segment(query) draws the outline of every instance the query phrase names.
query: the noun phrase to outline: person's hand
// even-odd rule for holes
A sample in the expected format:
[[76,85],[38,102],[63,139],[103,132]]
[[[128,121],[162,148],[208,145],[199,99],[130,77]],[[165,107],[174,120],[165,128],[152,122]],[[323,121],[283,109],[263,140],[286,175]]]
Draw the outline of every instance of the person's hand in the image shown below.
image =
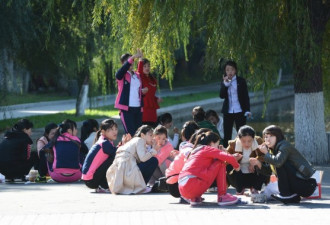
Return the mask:
[[158,99],[157,97],[157,103],[159,103],[163,102],[163,99],[159,97]]
[[146,94],[148,91],[148,87],[143,88],[141,89],[142,93],[142,94]]
[[240,164],[236,169],[235,167],[235,171],[240,171]]
[[261,162],[256,158],[251,158],[249,159],[250,167],[251,165],[254,169],[255,166],[258,166],[259,170],[261,167]]
[[226,82],[230,82],[231,81],[228,76],[229,75],[224,74],[226,75],[223,75],[223,81]]
[[267,154],[268,152],[268,148],[265,143],[262,144],[258,146],[258,147],[263,154]]
[[156,150],[157,151],[159,151],[161,147],[162,146],[158,145],[157,140],[156,142],[153,138],[152,143],[152,148]]
[[250,173],[254,173],[255,172],[255,168],[250,164],[248,168],[248,170]]
[[226,150],[223,146],[224,145],[219,145],[218,149],[223,151],[227,151]]
[[124,134],[122,137],[122,144],[124,144],[131,140],[132,138],[130,134],[128,133],[129,134]]
[[245,112],[244,116],[248,118],[252,118],[252,113],[250,112]]
[[242,154],[237,153],[233,154],[233,155],[236,160],[237,161],[238,161],[244,156],[240,155]]
[[179,153],[179,151],[175,150],[172,150],[170,153],[170,157],[174,159],[176,155],[177,156]]
[[179,134],[179,129],[176,127],[174,127],[173,130],[173,132]]
[[137,49],[136,55],[135,53],[132,57],[133,59],[138,58],[142,58],[143,56],[143,54],[141,50],[139,49]]

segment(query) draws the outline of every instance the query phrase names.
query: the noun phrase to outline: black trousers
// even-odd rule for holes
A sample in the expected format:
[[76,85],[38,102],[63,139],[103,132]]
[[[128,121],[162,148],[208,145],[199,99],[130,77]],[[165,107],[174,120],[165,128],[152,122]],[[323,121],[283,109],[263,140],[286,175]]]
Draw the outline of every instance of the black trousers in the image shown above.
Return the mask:
[[48,164],[45,154],[46,153],[42,150],[40,150],[39,153],[39,166],[38,171],[40,176],[42,177],[47,175],[48,171],[47,162]]
[[32,167],[33,167],[38,170],[39,164],[39,159],[37,153],[38,152],[32,151],[30,157],[28,160],[13,161],[7,162],[0,162],[0,173],[1,173],[8,179],[22,178],[26,175],[28,175]]
[[309,197],[315,190],[317,186],[316,180],[314,178],[304,179],[297,177],[297,171],[294,166],[292,166],[289,162],[285,162],[281,167],[277,168],[276,169],[277,176],[278,180],[278,186],[280,193],[281,196],[289,196],[293,194],[296,194],[303,197]]
[[109,156],[109,158],[100,165],[100,166],[95,172],[92,180],[84,180],[86,186],[92,189],[95,189],[99,187],[100,186],[105,189],[107,189],[109,188],[106,177],[106,173],[108,169],[112,164],[115,156]]
[[158,165],[158,159],[155,157],[151,157],[150,159],[144,162],[141,162],[137,164],[141,172],[143,177],[146,184],[148,183],[150,179]]
[[256,172],[252,173],[245,174],[240,171],[235,171],[231,165],[227,165],[227,182],[234,187],[235,187],[237,192],[242,192],[244,188],[253,188],[257,190],[261,190],[263,184],[265,183],[265,184],[269,182],[269,176],[266,176]]
[[181,197],[178,186],[178,182],[177,182],[173,184],[167,184],[169,192],[173,197],[177,198]]
[[120,113],[121,120],[125,131],[125,133],[130,133],[132,137],[133,137],[138,128],[142,125],[142,116],[141,107],[129,107],[129,110],[127,111],[121,110]]
[[224,121],[223,125],[224,129],[224,140],[223,144],[225,148],[226,147],[228,146],[228,141],[232,139],[232,131],[234,123],[235,122],[237,132],[241,126],[246,125],[246,117],[245,117],[243,112],[239,112],[241,113],[225,113],[224,116]]

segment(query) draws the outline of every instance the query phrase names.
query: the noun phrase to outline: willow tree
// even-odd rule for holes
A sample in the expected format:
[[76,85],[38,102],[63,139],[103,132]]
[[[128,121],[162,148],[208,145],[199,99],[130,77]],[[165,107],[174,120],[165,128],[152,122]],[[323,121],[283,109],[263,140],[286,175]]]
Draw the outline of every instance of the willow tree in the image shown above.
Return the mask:
[[111,16],[112,36],[117,38],[119,48],[123,51],[132,51],[136,48],[142,48],[146,56],[151,59],[153,66],[158,68],[167,78],[172,79],[175,62],[174,54],[179,48],[184,49],[185,55],[188,60],[187,46],[190,39],[198,36],[203,38],[207,44],[205,60],[205,72],[217,69],[219,58],[231,58],[237,61],[241,69],[256,88],[261,88],[267,93],[274,86],[278,70],[284,58],[290,61],[294,69],[295,115],[295,145],[312,163],[323,163],[329,161],[329,156],[324,123],[324,108],[321,61],[323,38],[325,28],[330,16],[330,0],[309,0],[305,1],[279,0],[266,1],[260,0],[211,0],[207,1],[189,0],[185,1],[175,0],[133,0],[129,1],[101,0],[96,2],[94,10],[94,18],[97,23],[103,22],[99,12],[104,12]]

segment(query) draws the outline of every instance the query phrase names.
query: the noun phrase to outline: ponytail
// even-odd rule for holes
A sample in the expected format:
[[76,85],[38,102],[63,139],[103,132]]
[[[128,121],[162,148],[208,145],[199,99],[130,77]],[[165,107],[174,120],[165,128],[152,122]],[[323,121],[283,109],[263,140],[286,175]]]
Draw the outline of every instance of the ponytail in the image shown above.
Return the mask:
[[134,136],[135,137],[141,137],[141,134],[147,134],[149,132],[153,132],[153,130],[151,126],[147,125],[141,125],[143,126],[139,127]]
[[189,142],[194,144],[196,141],[198,135],[211,131],[211,129],[205,128],[201,128],[195,132],[191,137],[189,140]]
[[198,145],[209,145],[213,142],[214,143],[218,142],[220,139],[219,135],[211,131],[207,131],[209,132],[203,133],[197,136],[194,146],[195,149]]
[[95,144],[98,140],[101,134],[101,130],[98,130],[96,133],[96,134],[93,144]]

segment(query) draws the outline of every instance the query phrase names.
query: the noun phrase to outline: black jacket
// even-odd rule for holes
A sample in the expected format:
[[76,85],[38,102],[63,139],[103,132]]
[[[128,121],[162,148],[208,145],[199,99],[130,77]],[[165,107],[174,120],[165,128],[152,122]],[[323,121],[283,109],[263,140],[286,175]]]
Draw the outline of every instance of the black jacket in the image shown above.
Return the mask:
[[18,161],[27,160],[28,158],[28,145],[33,143],[33,142],[29,136],[25,133],[21,131],[9,131],[4,134],[4,139],[0,144],[0,162],[5,162]]
[[282,140],[276,144],[274,151],[273,149],[273,154],[269,153],[266,154],[264,158],[265,162],[267,162],[274,165],[275,167],[280,168],[287,161],[296,168],[305,179],[309,178],[314,174],[315,170],[311,164],[306,160],[302,154],[287,141],[286,140]]
[[[250,99],[249,97],[247,85],[245,79],[241,77],[237,76],[236,77],[237,81],[237,85],[238,99],[243,112],[244,113],[248,111],[249,113],[250,111]],[[225,114],[226,113],[228,113],[229,107],[228,87],[225,86],[223,80],[221,83],[219,98],[224,99],[223,106],[221,112]]]

